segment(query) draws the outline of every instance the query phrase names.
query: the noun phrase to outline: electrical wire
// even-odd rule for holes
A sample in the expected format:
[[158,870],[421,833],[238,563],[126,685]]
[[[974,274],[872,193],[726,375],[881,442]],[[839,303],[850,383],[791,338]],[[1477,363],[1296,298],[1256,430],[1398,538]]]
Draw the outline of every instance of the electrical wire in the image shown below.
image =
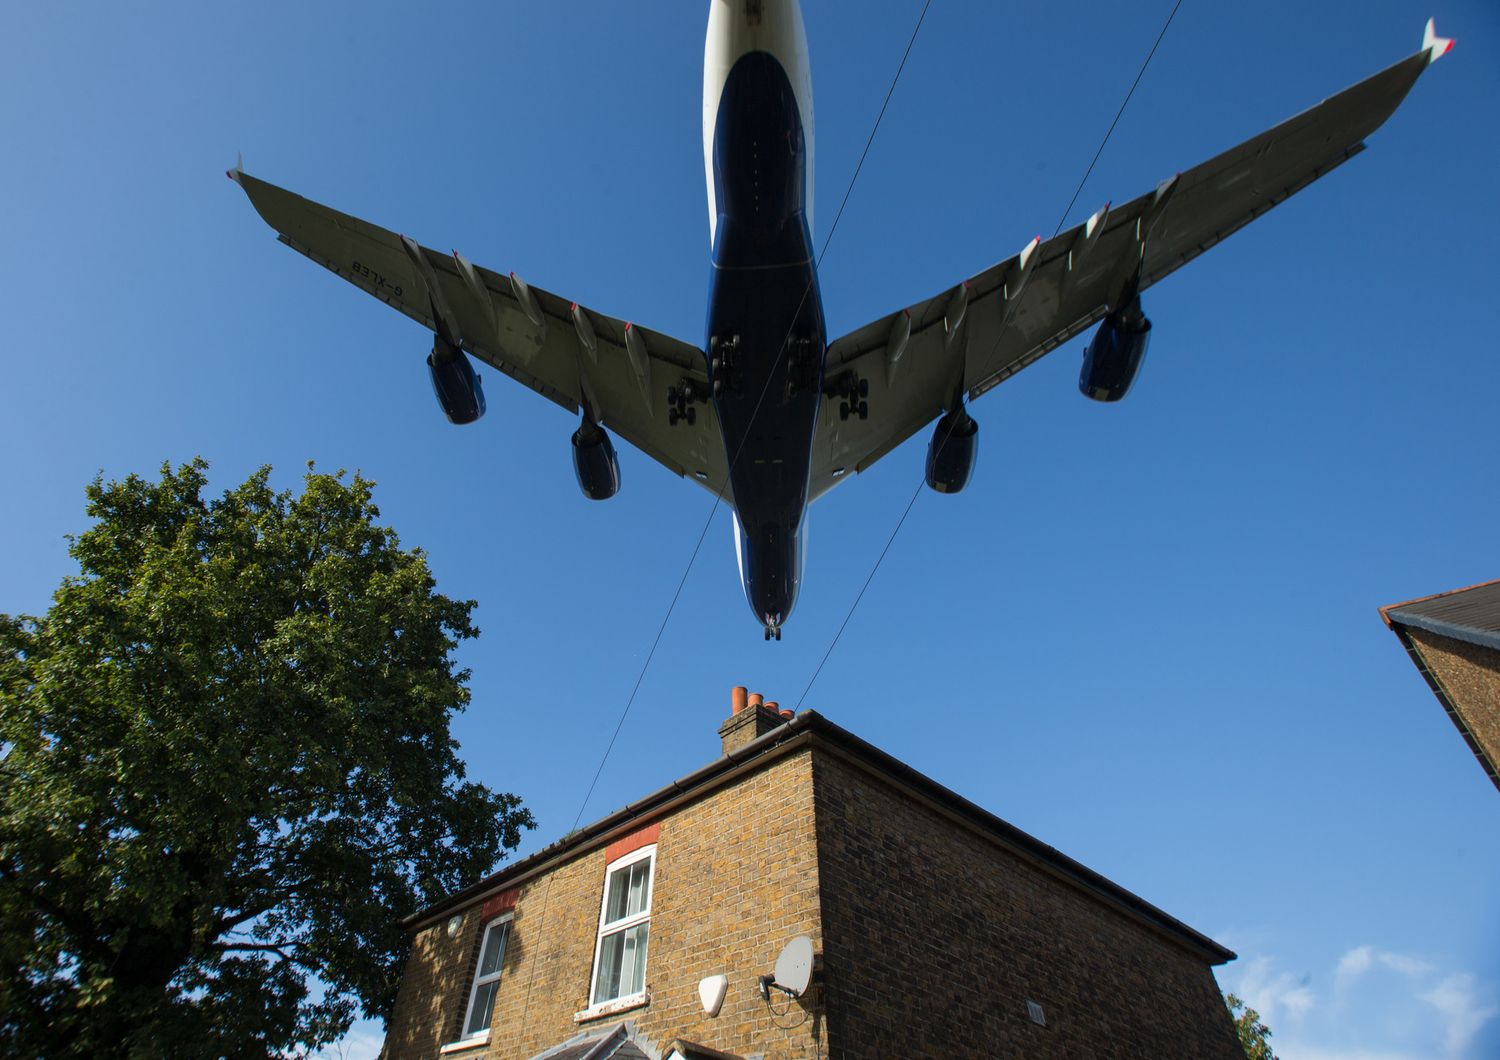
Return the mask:
[[[918,483],[869,573],[834,636],[828,648],[799,697],[793,710],[799,710],[834,650],[910,513],[925,483],[925,476]],[[1183,1],[1177,0],[1174,5],[1103,138],[1067,205],[1058,220],[1051,238],[1056,238],[1095,167]],[[1014,304],[1008,304],[999,328],[996,342],[997,346],[1014,310]],[[939,452],[945,447],[957,423],[956,419],[937,446]]]
[[[737,466],[749,437],[748,425],[727,467],[725,476],[691,553],[628,698],[575,817],[570,833],[576,831],[632,707],[714,519],[723,501],[733,470]],[[828,250],[874,140],[932,2],[924,0],[923,6],[841,201],[812,271],[814,278]],[[750,416],[749,425],[757,419],[776,372],[779,368],[799,317],[813,286],[812,278],[804,289],[786,336],[781,344]],[[553,875],[549,875],[543,898],[538,931],[544,930]],[[522,1014],[523,1026],[528,1012],[535,972],[533,965]]]

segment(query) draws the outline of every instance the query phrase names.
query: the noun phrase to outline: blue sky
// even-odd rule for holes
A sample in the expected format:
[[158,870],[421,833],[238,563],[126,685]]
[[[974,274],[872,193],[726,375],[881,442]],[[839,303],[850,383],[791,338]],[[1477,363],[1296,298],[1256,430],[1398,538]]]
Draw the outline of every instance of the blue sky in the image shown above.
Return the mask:
[[[1357,159],[1147,293],[1155,329],[1150,362],[1127,402],[1103,408],[1076,394],[1079,339],[975,403],[983,451],[975,482],[957,498],[923,493],[818,681],[802,694],[920,477],[925,434],[814,507],[804,592],[782,643],[766,645],[740,594],[726,513],[719,512],[583,819],[594,819],[712,759],[733,683],[815,709],[1240,952],[1218,977],[1261,1008],[1286,1059],[1500,1056],[1500,799],[1375,611],[1380,605],[1497,576],[1495,256],[1494,174],[1500,164],[1500,11],[1491,3],[1185,3],[1068,222],[1128,198],[1416,50],[1426,17],[1459,41]],[[527,850],[569,829],[711,506],[711,498],[626,448],[621,496],[597,505],[578,495],[567,454],[572,417],[490,372],[486,419],[451,428],[433,403],[422,360],[431,342],[416,326],[279,245],[223,171],[241,150],[250,173],[609,312],[697,343],[704,321],[707,239],[700,132],[703,4],[354,5],[57,5],[8,5],[0,18],[0,199],[4,207],[0,494],[0,611],[40,611],[69,566],[63,534],[81,529],[84,483],[204,455],[226,488],[265,462],[290,486],[307,460],[373,477],[386,521],[427,552],[444,592],[480,600],[471,710],[455,726],[472,776],[523,796],[542,822]],[[1051,231],[1171,5],[938,3],[932,9],[821,272],[833,335],[948,287]],[[817,113],[817,219],[825,235],[921,4],[870,0],[807,5]]]

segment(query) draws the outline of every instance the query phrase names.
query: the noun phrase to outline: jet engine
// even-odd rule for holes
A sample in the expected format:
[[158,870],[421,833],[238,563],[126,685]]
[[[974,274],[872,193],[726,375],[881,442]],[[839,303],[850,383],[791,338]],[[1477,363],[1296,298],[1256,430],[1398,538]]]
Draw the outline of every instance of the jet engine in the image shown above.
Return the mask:
[[580,427],[572,436],[572,449],[575,472],[579,486],[586,497],[593,500],[607,500],[618,492],[620,485],[620,473],[616,452],[606,431],[586,416]]
[[435,395],[448,420],[455,424],[467,424],[476,421],[485,413],[486,405],[480,379],[463,351],[439,336],[434,336],[434,348],[427,360]]
[[1152,324],[1141,310],[1140,297],[1136,295],[1122,307],[1111,312],[1104,320],[1085,350],[1079,382],[1080,392],[1094,400],[1113,403],[1124,397],[1132,385],[1147,352]]
[[937,421],[930,441],[926,463],[926,483],[934,491],[947,494],[960,492],[967,484],[972,474],[977,456],[977,441],[978,425],[961,403]]

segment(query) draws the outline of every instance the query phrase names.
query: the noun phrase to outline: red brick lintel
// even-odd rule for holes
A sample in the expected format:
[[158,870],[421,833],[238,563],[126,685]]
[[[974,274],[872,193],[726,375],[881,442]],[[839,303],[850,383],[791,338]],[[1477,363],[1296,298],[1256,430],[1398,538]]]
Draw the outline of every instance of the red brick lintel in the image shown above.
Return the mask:
[[661,826],[659,820],[627,833],[606,846],[605,859],[607,864],[634,851],[658,841]]
[[484,922],[513,910],[516,904],[519,891],[519,887],[512,887],[493,896],[485,902],[481,908],[480,919]]

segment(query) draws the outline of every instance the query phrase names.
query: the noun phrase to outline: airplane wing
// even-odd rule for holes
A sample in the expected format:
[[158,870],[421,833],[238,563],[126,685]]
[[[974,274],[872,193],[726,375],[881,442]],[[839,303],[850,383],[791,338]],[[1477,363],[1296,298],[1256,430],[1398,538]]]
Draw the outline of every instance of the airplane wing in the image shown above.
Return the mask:
[[[228,173],[248,195],[253,206],[284,243],[436,333],[443,314],[462,349],[576,414],[586,401],[598,421],[679,476],[687,476],[717,495],[727,482],[726,457],[712,404],[704,356],[698,347],[591,310],[519,279],[473,265],[459,255],[435,252],[401,236],[258,179],[236,168]],[[671,415],[691,407],[694,416]]]
[[[861,472],[953,405],[961,389],[973,400],[1102,319],[1139,269],[1139,290],[1144,290],[1364,149],[1363,140],[1392,114],[1425,68],[1452,44],[1435,36],[1430,22],[1422,50],[1248,141],[1181,174],[1119,208],[1106,207],[1085,222],[1043,243],[1039,238],[1016,255],[943,292],[866,325],[830,344],[825,364],[825,393],[814,443],[811,496],[816,499],[852,472]],[[868,417],[842,416],[854,394],[867,394]]]

